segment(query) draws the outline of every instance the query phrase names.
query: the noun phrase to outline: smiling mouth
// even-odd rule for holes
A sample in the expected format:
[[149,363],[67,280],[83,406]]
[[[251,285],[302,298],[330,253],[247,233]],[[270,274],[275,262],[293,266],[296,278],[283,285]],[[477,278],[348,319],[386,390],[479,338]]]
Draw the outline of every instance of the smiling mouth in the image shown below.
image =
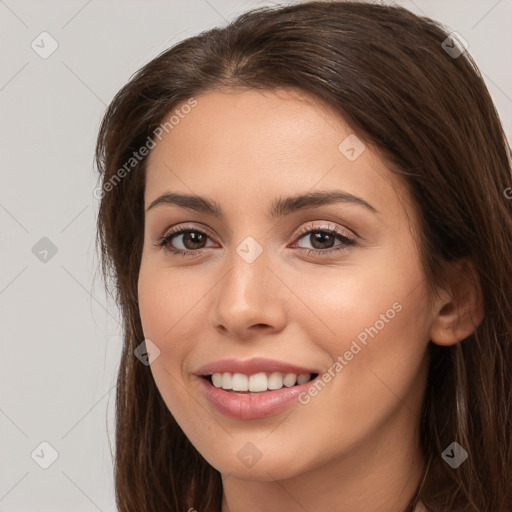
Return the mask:
[[222,389],[227,392],[238,394],[259,394],[271,391],[276,391],[285,388],[290,388],[302,385],[307,383],[318,377],[319,373],[307,373],[299,374],[276,372],[261,372],[249,375],[237,373],[224,372],[201,376],[214,387]]

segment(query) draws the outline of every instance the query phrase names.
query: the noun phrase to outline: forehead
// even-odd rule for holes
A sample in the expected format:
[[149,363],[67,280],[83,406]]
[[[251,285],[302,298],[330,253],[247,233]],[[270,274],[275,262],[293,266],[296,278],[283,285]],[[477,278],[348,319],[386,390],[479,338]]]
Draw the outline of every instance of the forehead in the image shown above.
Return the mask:
[[295,91],[288,90],[268,91],[247,90],[243,91],[224,90],[207,93],[196,97],[197,105],[179,118],[157,144],[148,157],[145,196],[146,207],[160,194],[170,191],[209,196],[238,206],[237,211],[254,204],[265,210],[275,196],[292,195],[315,190],[343,189],[347,192],[364,198],[377,209],[382,205],[395,210],[399,207],[397,194],[405,194],[398,177],[389,171],[383,161],[357,136],[340,115],[319,101]]
[[[291,90],[264,91],[249,90],[241,91],[225,90],[204,94],[196,98],[197,105],[178,120],[175,115],[175,124],[164,134],[163,139],[152,152],[148,163],[164,154],[168,156],[172,153],[174,162],[187,160],[201,163],[206,160],[212,165],[224,156],[227,162],[232,161],[238,157],[246,160],[246,169],[251,167],[250,156],[256,157],[261,162],[267,164],[270,160],[274,161],[296,159],[312,155],[310,150],[312,145],[337,155],[337,145],[332,145],[333,140],[338,138],[341,124],[342,132],[345,125],[343,120],[325,107],[317,106],[313,99]],[[329,139],[325,137],[327,130],[332,135]],[[213,163],[211,157],[217,159]]]

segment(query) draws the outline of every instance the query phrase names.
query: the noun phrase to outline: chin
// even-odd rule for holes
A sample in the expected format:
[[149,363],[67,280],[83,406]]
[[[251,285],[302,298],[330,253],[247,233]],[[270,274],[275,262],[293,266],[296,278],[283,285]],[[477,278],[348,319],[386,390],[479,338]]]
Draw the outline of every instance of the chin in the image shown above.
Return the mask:
[[268,482],[266,481],[284,480],[295,477],[303,471],[297,466],[297,461],[292,457],[281,450],[275,450],[277,458],[261,453],[261,458],[249,460],[248,456],[241,455],[241,457],[235,456],[235,459],[222,459],[208,460],[209,463],[223,475],[227,475],[240,480]]

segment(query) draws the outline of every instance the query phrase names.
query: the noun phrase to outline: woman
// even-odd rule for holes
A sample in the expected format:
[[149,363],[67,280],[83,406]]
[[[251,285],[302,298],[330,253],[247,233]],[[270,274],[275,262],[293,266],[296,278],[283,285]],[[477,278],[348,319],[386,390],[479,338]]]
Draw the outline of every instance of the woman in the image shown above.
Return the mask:
[[511,183],[509,148],[488,91],[463,43],[436,23],[400,8],[354,2],[311,3],[250,11],[229,25],[183,41],[145,65],[116,96],[106,112],[98,137],[97,159],[101,180],[98,234],[105,277],[112,276],[124,320],[125,340],[117,387],[116,493],[119,511],[361,511],[510,512],[512,508],[512,309],[509,298],[512,281],[512,202],[506,197]]

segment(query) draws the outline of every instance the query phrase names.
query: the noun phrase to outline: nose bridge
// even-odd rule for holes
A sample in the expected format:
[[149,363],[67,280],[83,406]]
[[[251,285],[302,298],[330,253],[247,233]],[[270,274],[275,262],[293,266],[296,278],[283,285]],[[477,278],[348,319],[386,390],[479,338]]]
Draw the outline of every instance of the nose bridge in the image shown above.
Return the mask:
[[285,321],[284,300],[280,302],[282,285],[269,268],[270,262],[270,255],[267,249],[252,236],[247,236],[239,244],[234,246],[226,263],[228,271],[217,288],[213,310],[213,321],[216,326],[222,325],[226,330],[231,331],[241,338],[251,326],[263,324],[279,330]]

